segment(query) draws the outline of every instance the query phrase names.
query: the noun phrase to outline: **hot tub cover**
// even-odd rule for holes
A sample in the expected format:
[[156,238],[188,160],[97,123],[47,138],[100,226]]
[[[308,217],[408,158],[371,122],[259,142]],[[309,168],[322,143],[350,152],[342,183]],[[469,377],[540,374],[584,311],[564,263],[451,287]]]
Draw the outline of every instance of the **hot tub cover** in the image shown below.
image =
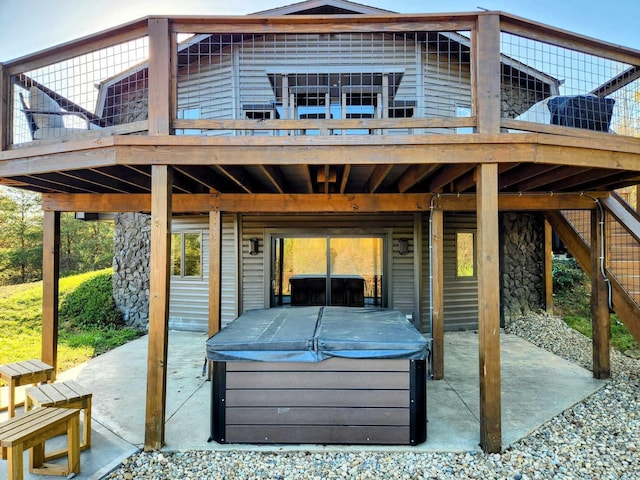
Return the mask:
[[330,357],[369,358],[426,359],[427,341],[404,316],[400,311],[375,308],[335,307],[288,307],[253,310],[246,312],[206,341],[208,360],[219,361],[318,362]]

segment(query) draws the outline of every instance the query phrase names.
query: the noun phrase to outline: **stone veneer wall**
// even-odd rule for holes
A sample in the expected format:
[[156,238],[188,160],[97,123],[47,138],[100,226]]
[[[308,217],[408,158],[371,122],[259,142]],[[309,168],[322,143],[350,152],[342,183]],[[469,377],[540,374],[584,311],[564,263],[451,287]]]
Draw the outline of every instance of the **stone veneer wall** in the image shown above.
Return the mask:
[[505,319],[517,317],[528,313],[535,312],[545,308],[544,253],[544,219],[540,214],[505,213],[501,215],[502,231],[502,258],[501,273],[503,313]]
[[114,298],[117,308],[122,312],[126,325],[141,328],[147,328],[149,315],[150,253],[150,216],[145,214],[129,213],[116,214],[114,239],[113,282]]

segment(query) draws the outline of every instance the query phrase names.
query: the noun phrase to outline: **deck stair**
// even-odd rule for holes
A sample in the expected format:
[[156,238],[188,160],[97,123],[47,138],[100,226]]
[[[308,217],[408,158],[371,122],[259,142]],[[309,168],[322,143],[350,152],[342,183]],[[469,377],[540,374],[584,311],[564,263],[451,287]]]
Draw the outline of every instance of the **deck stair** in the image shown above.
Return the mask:
[[[605,272],[611,285],[611,296],[613,310],[640,344],[640,216],[618,194],[612,193],[610,196],[599,200],[606,213],[605,230]],[[591,211],[565,211],[548,211],[544,214],[569,251],[588,275],[592,274],[590,246],[591,236]]]

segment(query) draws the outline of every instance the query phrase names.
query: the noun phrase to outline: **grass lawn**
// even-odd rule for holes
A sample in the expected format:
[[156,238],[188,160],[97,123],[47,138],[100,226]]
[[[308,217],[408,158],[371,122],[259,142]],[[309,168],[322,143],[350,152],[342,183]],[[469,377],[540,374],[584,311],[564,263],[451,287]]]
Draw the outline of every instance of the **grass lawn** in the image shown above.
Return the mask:
[[[574,282],[572,286],[562,289],[558,292],[554,293],[554,312],[561,317],[569,326],[590,338],[592,337],[592,327],[590,305],[590,283],[585,279]],[[610,316],[611,346],[623,352],[639,346],[633,337],[617,315],[613,314]]]
[[[42,308],[42,281],[34,283],[0,287],[0,364],[8,363],[33,358],[40,358],[41,352]],[[59,329],[58,360],[58,371],[63,371],[86,361],[95,356],[141,335],[138,330],[123,328],[95,328],[85,329],[71,328],[61,325]],[[91,272],[60,279],[60,303],[64,300],[65,296],[74,290],[85,281],[100,274],[112,271],[107,269],[101,271]]]

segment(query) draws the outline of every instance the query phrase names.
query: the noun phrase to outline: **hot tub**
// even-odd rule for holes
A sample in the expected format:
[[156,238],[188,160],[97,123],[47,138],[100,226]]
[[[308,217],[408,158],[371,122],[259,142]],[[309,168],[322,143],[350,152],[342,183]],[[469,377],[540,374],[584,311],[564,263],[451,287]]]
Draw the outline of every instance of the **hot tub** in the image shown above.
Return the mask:
[[207,358],[215,362],[212,386],[211,421],[211,438],[221,443],[415,444],[426,441],[426,363],[427,341],[399,311],[384,309],[337,307],[291,307],[248,311],[207,341]]

